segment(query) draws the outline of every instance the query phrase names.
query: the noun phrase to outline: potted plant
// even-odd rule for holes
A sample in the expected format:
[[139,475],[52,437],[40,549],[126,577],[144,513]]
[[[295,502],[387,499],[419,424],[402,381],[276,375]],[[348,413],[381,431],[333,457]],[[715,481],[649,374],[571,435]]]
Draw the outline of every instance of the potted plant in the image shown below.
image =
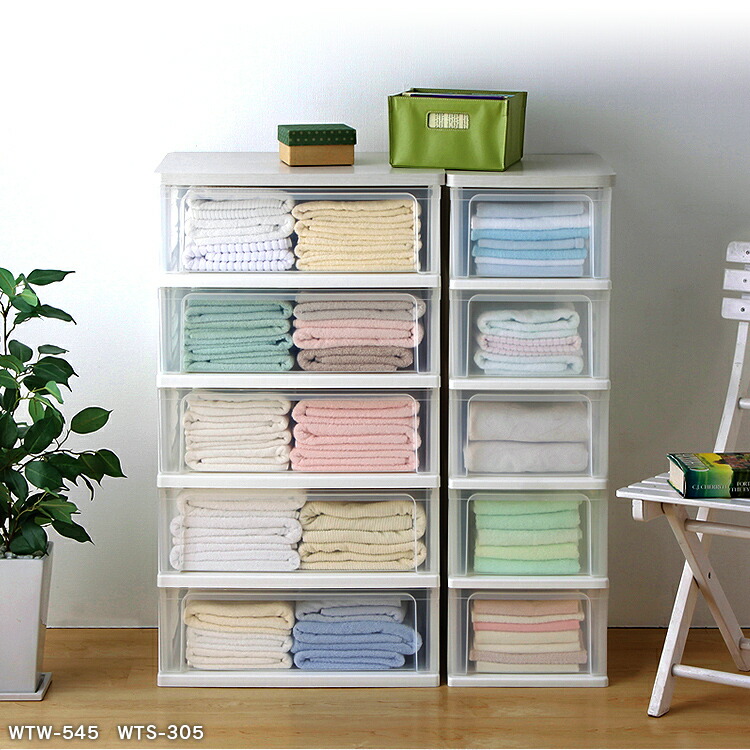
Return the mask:
[[105,477],[124,477],[118,457],[111,450],[71,450],[68,440],[73,433],[83,435],[97,431],[107,423],[110,411],[99,407],[83,408],[68,421],[62,410],[64,388],[70,390],[69,379],[77,374],[62,356],[67,350],[47,343],[33,349],[17,339],[17,328],[30,321],[43,319],[75,322],[67,312],[41,302],[35,288],[64,280],[70,271],[38,270],[16,276],[0,267],[0,535],[0,699],[41,698],[48,682],[41,686],[41,663],[49,586],[52,545],[47,536],[48,529],[79,542],[92,541],[85,529],[73,519],[80,511],[69,495],[75,484],[85,486],[92,500],[96,485]]

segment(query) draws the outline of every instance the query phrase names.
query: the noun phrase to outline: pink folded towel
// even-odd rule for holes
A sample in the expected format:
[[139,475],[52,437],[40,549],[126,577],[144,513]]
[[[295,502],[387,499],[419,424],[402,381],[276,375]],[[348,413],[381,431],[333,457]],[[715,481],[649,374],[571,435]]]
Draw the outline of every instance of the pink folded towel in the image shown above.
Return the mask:
[[579,620],[560,620],[556,621],[535,623],[508,623],[486,622],[474,622],[473,625],[474,630],[479,631],[484,630],[514,632],[543,632],[575,630],[580,626]]
[[372,422],[416,417],[420,408],[419,402],[410,396],[402,396],[393,398],[329,399],[306,399],[298,402],[292,412],[293,419],[298,423],[303,422],[307,419],[314,419],[318,421],[333,420],[337,423],[346,424],[359,424],[363,421]]
[[415,450],[378,450],[369,448],[358,451],[323,450],[296,446],[290,453],[292,469],[298,471],[323,472],[398,472],[415,471],[418,466],[417,454]]
[[530,616],[565,614],[578,614],[581,608],[579,599],[538,599],[534,600],[522,599],[473,599],[472,604],[472,610],[474,614]]
[[345,320],[295,320],[295,330],[293,334],[293,343],[301,349],[314,348],[320,349],[347,346],[396,346],[414,348],[421,342],[424,332],[421,324],[409,321],[361,319],[352,318]]
[[497,336],[485,334],[477,334],[477,342],[482,350],[490,353],[513,356],[536,356],[580,354],[582,350],[582,341],[580,336],[573,336],[557,338],[533,339],[523,339],[504,336]]
[[296,425],[293,431],[296,445],[301,446],[314,447],[335,446],[340,450],[360,450],[362,446],[383,445],[414,448],[419,446],[421,440],[416,430],[413,420],[409,420],[407,425],[372,425],[364,424],[344,425],[340,427],[311,421]]

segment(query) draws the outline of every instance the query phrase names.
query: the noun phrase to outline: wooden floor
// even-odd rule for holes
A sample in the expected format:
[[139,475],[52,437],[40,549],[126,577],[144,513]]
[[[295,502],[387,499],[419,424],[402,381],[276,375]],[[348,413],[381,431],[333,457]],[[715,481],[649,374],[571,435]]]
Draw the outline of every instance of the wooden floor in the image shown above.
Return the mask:
[[[610,630],[610,687],[605,689],[491,689],[481,688],[387,689],[197,689],[156,687],[156,630],[89,629],[48,631],[45,670],[53,672],[53,682],[43,702],[0,703],[0,748],[73,747],[332,748],[742,748],[750,747],[750,691],[680,679],[671,712],[658,719],[647,717],[646,709],[664,630]],[[10,724],[52,725],[57,732],[65,725],[99,725],[99,741],[11,741],[7,730]],[[170,724],[203,725],[205,736],[202,741],[118,740],[117,725],[156,725],[163,730]],[[691,635],[685,663],[721,669],[730,668],[718,631],[696,630]]]

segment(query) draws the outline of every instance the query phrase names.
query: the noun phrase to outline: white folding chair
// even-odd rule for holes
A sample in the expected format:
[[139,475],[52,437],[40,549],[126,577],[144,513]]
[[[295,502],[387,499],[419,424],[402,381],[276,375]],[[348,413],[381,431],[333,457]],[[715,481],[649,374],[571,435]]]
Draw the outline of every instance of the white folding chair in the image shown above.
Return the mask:
[[[681,663],[699,592],[703,596],[728,648],[738,671],[750,672],[750,639],[744,637],[736,616],[725,595],[709,559],[710,543],[712,535],[750,539],[750,527],[711,521],[711,514],[717,510],[730,510],[750,513],[750,498],[689,500],[684,498],[669,485],[666,473],[618,490],[616,496],[632,499],[632,515],[638,521],[649,521],[665,515],[686,560],[683,570],[657,672],[648,711],[650,716],[661,716],[670,709],[676,676],[742,687],[750,688],[750,675],[693,667]],[[724,290],[741,293],[739,297],[724,297],[722,308],[722,317],[738,321],[733,363],[723,412],[713,452],[736,451],[736,441],[743,412],[749,409],[750,362],[747,362],[748,330],[750,319],[750,242],[731,242],[727,249],[727,262],[743,264],[743,268],[729,268],[725,269]],[[686,510],[692,507],[697,509],[695,519],[691,519]]]

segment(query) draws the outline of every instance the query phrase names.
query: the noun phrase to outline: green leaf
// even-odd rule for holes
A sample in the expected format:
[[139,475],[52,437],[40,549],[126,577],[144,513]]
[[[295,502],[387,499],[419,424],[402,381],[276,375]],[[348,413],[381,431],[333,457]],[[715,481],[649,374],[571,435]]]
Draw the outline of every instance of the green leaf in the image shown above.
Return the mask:
[[16,390],[20,387],[18,383],[6,370],[0,370],[0,387],[8,388],[12,390]]
[[36,550],[28,543],[24,537],[19,535],[12,538],[8,546],[10,552],[19,555],[32,555]]
[[68,350],[62,348],[54,345],[49,344],[45,344],[38,347],[38,352],[41,354],[50,354],[54,355],[61,354],[68,352]]
[[0,416],[0,447],[7,448],[12,448],[18,438],[18,427],[10,414],[6,413]]
[[27,362],[33,355],[32,349],[26,345],[16,340],[12,340],[8,342],[8,348],[11,354],[23,363]]
[[0,268],[0,291],[8,297],[12,297],[15,295],[16,285],[15,277],[5,268]]
[[28,403],[28,413],[34,423],[44,418],[45,410],[44,406],[39,400],[37,396],[33,396]]
[[62,486],[62,476],[58,470],[53,466],[45,461],[32,461],[25,466],[24,473],[29,482],[40,489],[56,490]]
[[58,386],[54,381],[48,381],[44,386],[44,390],[51,394],[59,403],[63,403],[63,398]]
[[20,399],[18,389],[6,388],[0,400],[0,405],[6,412],[14,412],[18,405]]
[[70,314],[58,308],[53,307],[49,305],[40,305],[33,310],[40,316],[50,318],[62,320],[67,322],[71,322],[75,323],[75,321]]
[[10,491],[13,495],[22,500],[28,496],[28,485],[22,474],[16,470],[11,468],[5,468],[0,476],[0,479]]
[[26,303],[33,307],[37,307],[39,305],[39,301],[37,296],[31,288],[27,287],[17,295],[17,298],[23,299]]
[[50,518],[67,523],[71,523],[71,516],[79,513],[77,506],[71,502],[56,498],[52,498],[41,501],[38,505],[37,508],[47,514]]
[[17,295],[12,299],[11,304],[15,309],[19,310],[19,315],[23,314],[29,317],[37,317],[36,313],[39,306],[31,303],[26,299],[19,295]]
[[92,542],[92,540],[83,527],[72,521],[68,523],[60,521],[52,521],[52,527],[62,536],[73,539],[79,542]]
[[76,433],[81,434],[87,434],[98,430],[106,424],[109,418],[111,411],[98,407],[87,407],[74,416],[71,421],[71,430]]
[[24,438],[23,445],[29,454],[38,454],[45,450],[61,433],[62,426],[59,420],[45,416],[45,418],[35,422],[30,426]]
[[36,377],[42,378],[45,382],[50,381],[68,386],[68,379],[76,373],[68,362],[62,358],[50,356],[45,356],[32,365],[32,371]]
[[28,282],[35,285],[45,285],[63,280],[68,275],[73,271],[64,271],[45,269],[35,269],[27,277]]
[[125,476],[122,470],[119,458],[114,453],[108,449],[101,449],[95,452],[102,461],[104,468],[104,474],[111,477],[125,478]]
[[93,479],[99,484],[105,473],[105,465],[103,460],[94,452],[81,453],[78,459],[84,475]]
[[76,481],[79,476],[82,472],[83,468],[76,457],[61,453],[52,453],[47,458],[47,462],[54,466],[64,478],[70,481]]
[[38,525],[30,521],[22,524],[20,532],[23,539],[34,552],[46,552],[47,548],[47,539],[46,532]]
[[10,354],[0,354],[0,367],[8,367],[19,373],[23,370],[23,363],[17,358]]

